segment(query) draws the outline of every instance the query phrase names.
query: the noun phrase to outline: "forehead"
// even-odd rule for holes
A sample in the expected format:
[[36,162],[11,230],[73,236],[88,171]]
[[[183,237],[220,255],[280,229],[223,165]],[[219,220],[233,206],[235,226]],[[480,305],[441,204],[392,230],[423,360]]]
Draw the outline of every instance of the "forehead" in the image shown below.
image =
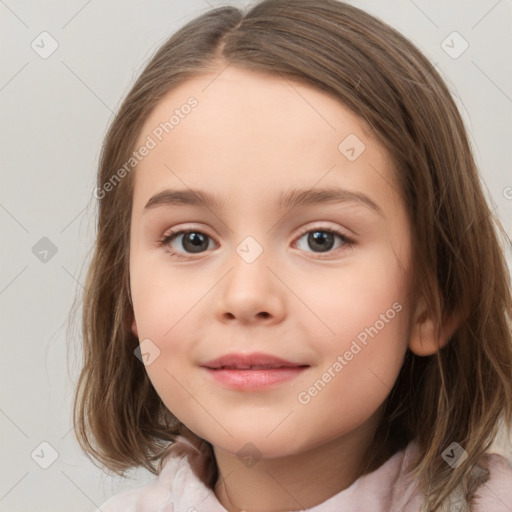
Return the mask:
[[152,148],[136,167],[134,202],[139,203],[164,187],[216,189],[227,197],[250,198],[267,197],[275,191],[276,195],[295,187],[314,187],[316,183],[326,186],[362,187],[369,192],[382,188],[382,180],[391,181],[390,172],[392,165],[389,157],[358,116],[333,97],[313,87],[282,76],[245,70],[230,65],[219,72],[197,76],[182,83],[167,93],[154,109],[143,125],[136,147],[140,147],[149,141]]
[[[183,115],[192,118],[186,124],[193,124],[198,136],[201,136],[201,123],[216,124],[219,129],[227,129],[236,128],[236,132],[230,133],[230,139],[235,141],[249,133],[255,134],[277,128],[286,128],[286,132],[310,140],[316,136],[337,131],[345,126],[357,129],[364,139],[369,139],[372,135],[361,118],[347,108],[336,98],[312,86],[281,75],[243,69],[229,64],[228,67],[215,72],[194,76],[170,90],[159,102],[145,121],[139,139],[141,143],[144,134],[151,133],[175,114],[180,117],[172,120],[174,137],[179,134],[178,126],[184,119]],[[198,105],[189,110],[191,115],[180,113],[181,108],[188,112],[187,101],[193,97]],[[194,123],[194,118],[200,117],[201,122]],[[244,131],[239,131],[243,125]]]

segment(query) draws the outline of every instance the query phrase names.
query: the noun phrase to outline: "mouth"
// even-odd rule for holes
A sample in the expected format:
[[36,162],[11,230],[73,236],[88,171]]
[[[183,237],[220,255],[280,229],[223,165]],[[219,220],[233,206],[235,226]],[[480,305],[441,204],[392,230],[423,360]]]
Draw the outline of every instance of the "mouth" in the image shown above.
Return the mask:
[[257,364],[252,365],[232,364],[233,365],[211,366],[204,366],[207,368],[214,370],[226,370],[224,369],[233,370],[267,370],[283,368],[295,368],[309,365],[290,365],[268,364],[261,364],[257,365]]
[[311,365],[286,360],[268,354],[254,353],[252,354],[230,354],[207,362],[201,365],[210,375],[212,379],[226,387],[242,391],[259,390],[288,381],[296,377],[306,370]]

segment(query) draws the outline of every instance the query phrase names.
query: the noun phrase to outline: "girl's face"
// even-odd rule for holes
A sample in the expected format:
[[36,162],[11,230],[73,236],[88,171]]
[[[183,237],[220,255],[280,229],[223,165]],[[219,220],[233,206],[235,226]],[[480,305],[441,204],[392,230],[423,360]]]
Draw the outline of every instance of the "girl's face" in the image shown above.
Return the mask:
[[[396,380],[408,345],[413,305],[409,294],[410,228],[388,155],[355,115],[330,96],[310,86],[229,66],[224,72],[193,78],[167,94],[150,115],[138,139],[130,243],[130,277],[135,320],[132,327],[139,340],[148,375],[166,406],[192,431],[228,453],[249,451],[270,458],[300,453],[324,443],[375,428],[377,413]],[[285,369],[271,357],[288,361]],[[217,363],[211,362],[224,356],[234,357]],[[172,230],[174,237],[161,242]]]

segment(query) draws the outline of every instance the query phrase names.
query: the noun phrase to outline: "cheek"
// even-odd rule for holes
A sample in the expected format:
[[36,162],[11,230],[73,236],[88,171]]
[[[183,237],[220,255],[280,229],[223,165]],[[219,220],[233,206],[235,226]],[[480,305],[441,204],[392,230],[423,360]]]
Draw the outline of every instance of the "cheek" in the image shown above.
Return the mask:
[[387,323],[383,320],[371,321],[372,314],[360,312],[356,315],[344,315],[348,320],[344,322],[338,321],[339,330],[345,329],[346,334],[329,345],[323,344],[323,364],[299,390],[296,397],[299,408],[297,412],[303,419],[304,433],[308,430],[317,432],[324,441],[344,434],[364,424],[378,409],[389,394],[399,374],[407,346],[407,322],[405,308],[400,309],[401,305],[395,302],[395,309],[387,309],[389,319]]
[[195,417],[200,417],[200,410],[195,410],[193,398],[196,394],[193,384],[189,378],[193,371],[190,355],[193,351],[194,341],[194,330],[189,319],[193,310],[193,304],[197,302],[197,297],[190,294],[172,292],[173,287],[152,286],[148,284],[140,289],[139,302],[135,308],[142,353],[148,352],[150,356],[149,364],[145,363],[145,370],[153,386],[167,408],[181,421],[187,424]]
[[[301,389],[302,394],[297,397],[299,402],[310,411],[310,419],[327,407],[332,413],[327,421],[333,429],[337,428],[337,418],[344,417],[349,423],[356,425],[375,412],[391,390],[399,373],[407,347],[409,332],[408,302],[404,290],[403,276],[395,258],[383,254],[381,258],[375,258],[370,261],[362,260],[351,268],[351,273],[342,273],[334,286],[315,279],[318,287],[315,294],[311,295],[311,309],[322,320],[315,319],[318,334],[314,338],[315,349],[321,356],[321,363],[308,384]],[[301,330],[312,333],[310,316],[302,322]]]
[[208,290],[208,283],[200,282],[187,272],[175,271],[171,273],[168,266],[161,260],[157,261],[151,261],[139,266],[136,262],[132,265],[130,277],[134,310],[140,339],[151,338],[165,340],[171,337],[177,327],[187,323],[188,317],[198,303]]
[[316,273],[314,279],[295,280],[294,289],[298,296],[303,298],[309,309],[304,315],[296,315],[302,330],[318,333],[317,344],[328,343],[327,353],[332,353],[331,347],[341,350],[353,340],[359,337],[361,343],[370,338],[369,330],[376,334],[374,326],[378,331],[389,330],[389,324],[396,324],[395,317],[405,317],[403,310],[407,302],[405,283],[403,275],[395,255],[390,251],[381,250],[379,254],[377,251],[368,251],[364,254],[357,254],[347,266],[347,270],[342,270],[334,277],[331,269]]
[[157,262],[139,267],[133,265],[131,279],[133,303],[142,353],[150,353],[150,363],[144,367],[153,385],[166,406],[174,413],[190,407],[191,395],[195,391],[188,378],[192,369],[191,355],[197,342],[197,314],[201,301],[207,293],[212,284],[190,278],[180,278],[180,273],[176,272],[170,275],[168,268]]

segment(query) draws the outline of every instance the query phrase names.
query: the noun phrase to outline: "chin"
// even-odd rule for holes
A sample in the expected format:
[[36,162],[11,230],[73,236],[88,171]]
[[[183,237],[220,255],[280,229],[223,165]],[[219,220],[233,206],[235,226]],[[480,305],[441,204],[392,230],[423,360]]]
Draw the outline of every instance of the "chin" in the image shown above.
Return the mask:
[[248,457],[263,458],[270,459],[284,457],[305,451],[312,447],[313,442],[309,443],[307,439],[296,439],[296,432],[292,433],[285,430],[281,432],[274,431],[269,435],[270,428],[258,428],[253,425],[247,425],[243,427],[239,425],[235,428],[226,427],[231,436],[221,429],[215,429],[208,432],[197,432],[197,435],[206,440],[216,448],[232,455],[243,458]]

